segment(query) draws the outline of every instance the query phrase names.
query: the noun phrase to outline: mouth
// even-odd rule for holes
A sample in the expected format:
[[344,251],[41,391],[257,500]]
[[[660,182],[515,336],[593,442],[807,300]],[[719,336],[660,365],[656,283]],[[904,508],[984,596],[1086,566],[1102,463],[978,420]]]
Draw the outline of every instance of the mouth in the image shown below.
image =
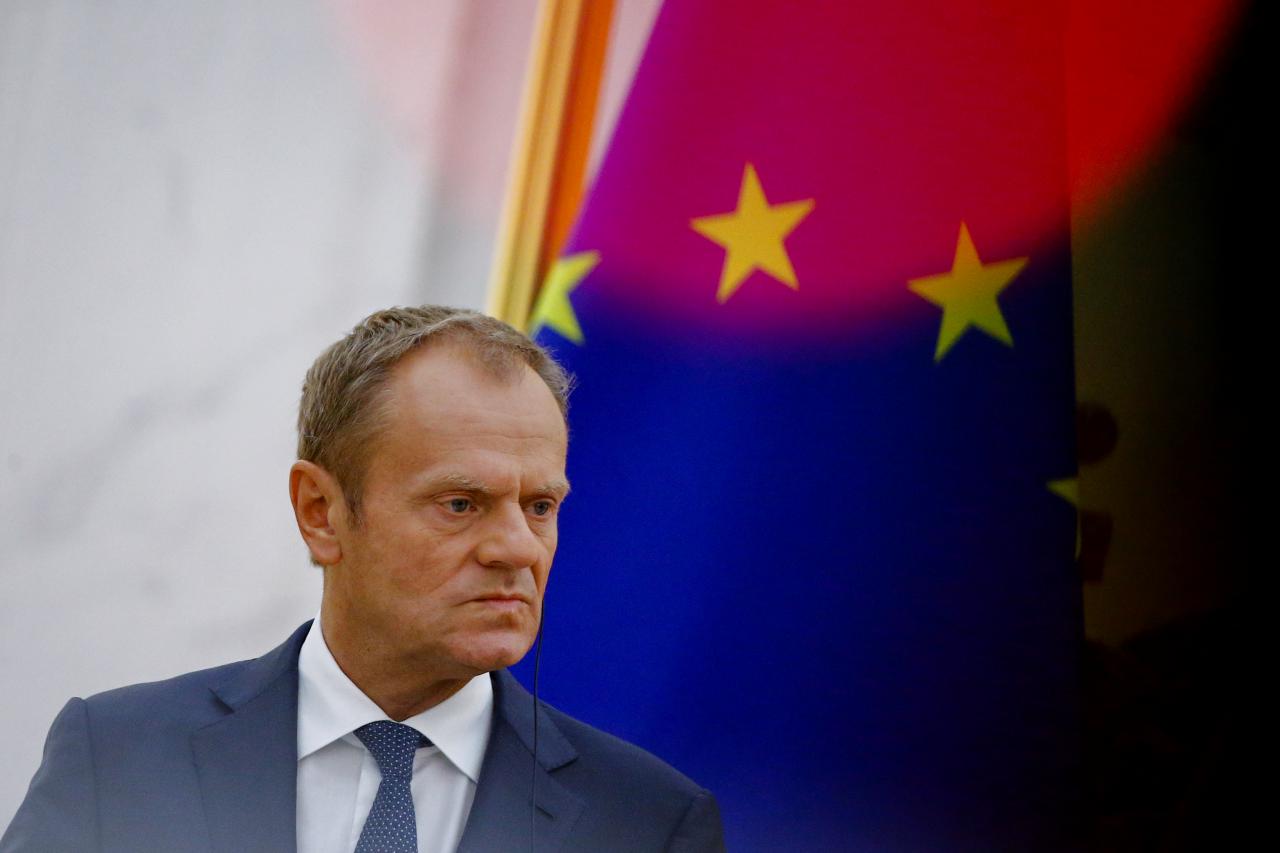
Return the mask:
[[471,602],[487,607],[499,610],[517,610],[530,604],[529,599],[525,596],[514,594],[495,594],[475,598]]

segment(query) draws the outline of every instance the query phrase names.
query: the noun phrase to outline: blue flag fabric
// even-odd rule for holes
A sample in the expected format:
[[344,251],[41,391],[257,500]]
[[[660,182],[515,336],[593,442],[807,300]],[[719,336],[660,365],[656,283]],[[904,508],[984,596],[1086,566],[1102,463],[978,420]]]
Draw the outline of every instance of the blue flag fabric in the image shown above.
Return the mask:
[[850,4],[668,2],[661,13],[611,145],[566,251],[549,278],[533,318],[537,335],[574,374],[567,502],[547,605],[541,684],[544,699],[657,753],[718,795],[732,850],[1052,850],[1070,846],[1075,787],[1080,588],[1073,561],[1073,391],[1060,14],[1054,4],[908,2],[871,10]]

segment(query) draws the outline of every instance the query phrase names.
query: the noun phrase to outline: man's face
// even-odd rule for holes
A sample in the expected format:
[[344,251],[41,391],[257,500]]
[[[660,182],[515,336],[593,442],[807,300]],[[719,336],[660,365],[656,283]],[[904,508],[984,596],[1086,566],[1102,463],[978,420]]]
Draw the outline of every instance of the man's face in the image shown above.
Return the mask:
[[342,550],[342,561],[326,570],[325,595],[363,641],[385,644],[394,655],[418,659],[442,677],[467,677],[516,663],[531,647],[540,621],[542,599],[556,546],[558,509],[568,489],[565,474],[567,433],[554,396],[534,371],[524,365],[513,379],[497,379],[455,346],[444,342],[410,354],[397,365],[390,380],[389,418],[374,445],[365,477],[359,524],[346,521],[336,526]]

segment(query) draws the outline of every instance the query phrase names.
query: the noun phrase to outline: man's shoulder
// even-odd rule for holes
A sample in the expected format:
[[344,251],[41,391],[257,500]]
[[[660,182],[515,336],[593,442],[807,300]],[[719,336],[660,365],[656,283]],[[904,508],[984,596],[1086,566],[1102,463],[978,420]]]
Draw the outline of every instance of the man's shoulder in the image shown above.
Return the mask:
[[660,812],[683,811],[693,801],[710,796],[704,788],[661,758],[633,743],[574,717],[542,700],[538,701],[537,739],[533,734],[532,698],[509,672],[499,672],[495,681],[495,698],[498,712],[517,732],[527,748],[537,753],[538,761],[564,785],[594,802],[611,801],[636,807],[646,804]]
[[154,730],[165,725],[188,727],[198,726],[218,720],[226,714],[228,707],[250,701],[286,676],[292,675],[296,693],[297,651],[311,623],[307,622],[281,645],[259,657],[192,671],[162,680],[129,685],[89,696],[85,700],[87,712],[95,731],[115,724],[128,725],[143,721]]
[[574,831],[582,849],[677,849],[724,851],[720,813],[714,796],[692,779],[649,751],[543,703],[538,703],[549,724],[572,750],[558,757],[565,762],[553,772],[551,777],[590,806],[584,809]]
[[699,784],[654,754],[622,738],[573,717],[546,703],[540,703],[540,707],[579,753],[579,760],[592,774],[626,783],[651,791],[666,791],[675,796],[685,798],[707,793]]
[[158,680],[134,683],[110,689],[85,697],[85,701],[96,707],[112,707],[151,703],[161,700],[170,700],[184,696],[211,692],[211,688],[230,680],[245,667],[253,663],[253,659],[246,659],[191,671]]
[[152,727],[166,723],[197,724],[216,719],[226,713],[214,690],[217,686],[232,680],[253,661],[245,660],[189,672],[166,679],[123,686],[88,696],[85,701],[88,714],[95,728],[116,724],[135,725],[141,720]]

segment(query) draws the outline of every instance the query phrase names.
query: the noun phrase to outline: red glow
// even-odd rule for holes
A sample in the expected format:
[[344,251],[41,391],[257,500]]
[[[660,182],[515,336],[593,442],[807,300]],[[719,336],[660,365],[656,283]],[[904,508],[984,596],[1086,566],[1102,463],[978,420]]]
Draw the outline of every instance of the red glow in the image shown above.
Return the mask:
[[1238,17],[1242,3],[1237,0],[1070,0],[1068,7],[1067,40],[1069,163],[1073,207],[1087,213],[1140,167],[1176,115],[1195,94],[1230,27]]

